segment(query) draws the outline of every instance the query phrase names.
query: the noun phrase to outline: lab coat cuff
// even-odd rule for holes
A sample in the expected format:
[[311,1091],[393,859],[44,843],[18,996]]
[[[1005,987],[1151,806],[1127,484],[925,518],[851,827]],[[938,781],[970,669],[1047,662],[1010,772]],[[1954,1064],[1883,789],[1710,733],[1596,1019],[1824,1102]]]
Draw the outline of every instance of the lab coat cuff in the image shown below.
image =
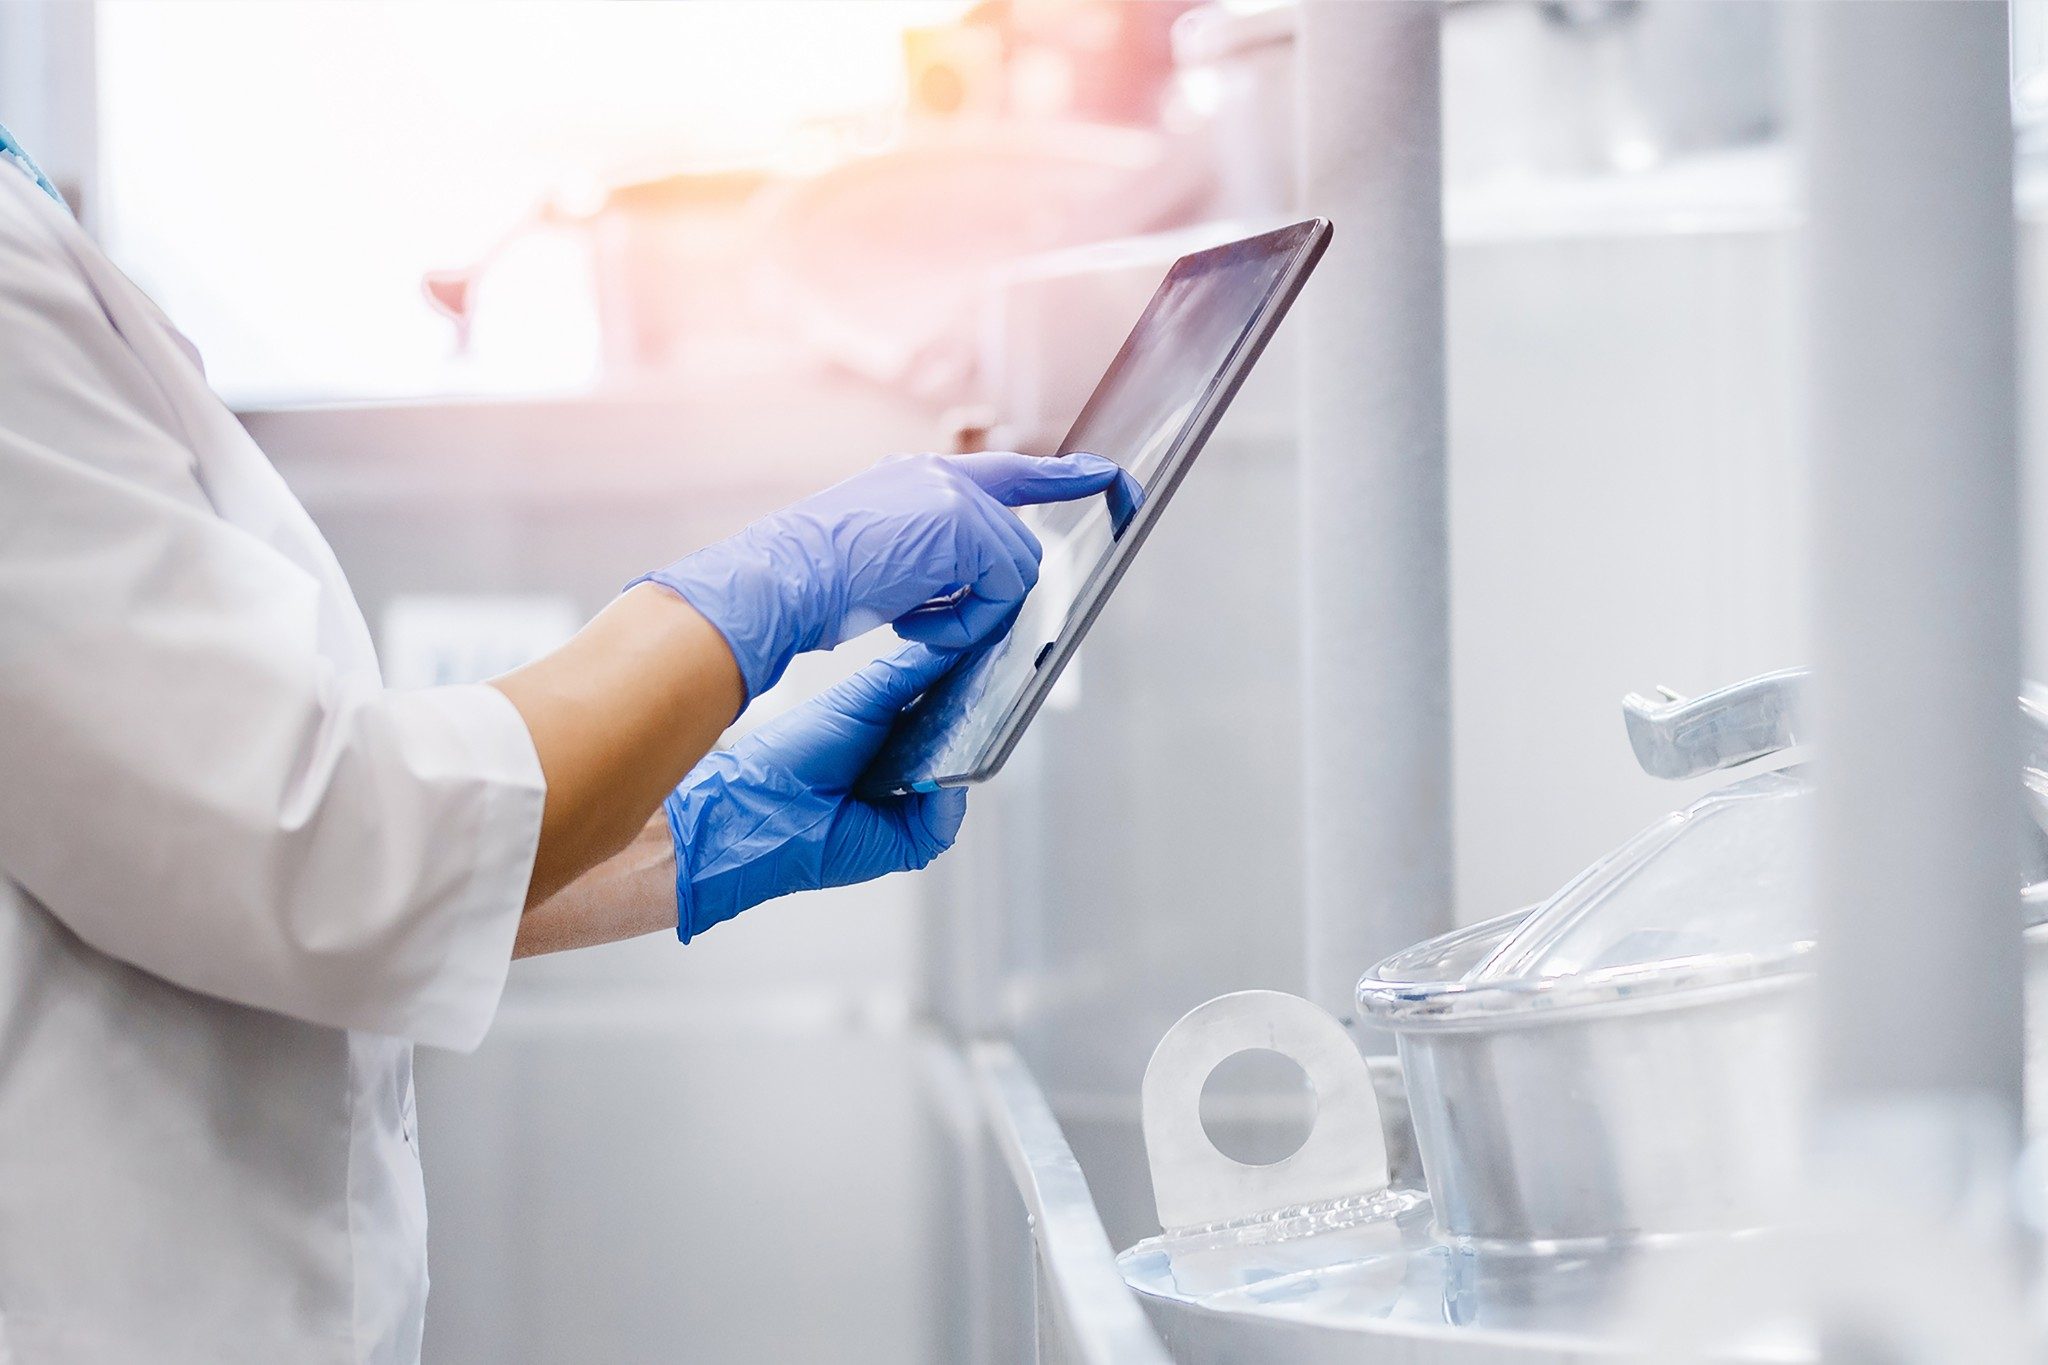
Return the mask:
[[469,874],[446,908],[441,970],[417,1008],[416,1024],[408,1033],[417,1042],[467,1053],[481,1042],[493,1019],[506,982],[516,935],[524,910],[538,843],[546,783],[529,731],[513,703],[493,686],[477,684],[434,688],[408,694],[408,702],[436,710],[448,736],[462,752],[467,773],[473,775],[477,791]]

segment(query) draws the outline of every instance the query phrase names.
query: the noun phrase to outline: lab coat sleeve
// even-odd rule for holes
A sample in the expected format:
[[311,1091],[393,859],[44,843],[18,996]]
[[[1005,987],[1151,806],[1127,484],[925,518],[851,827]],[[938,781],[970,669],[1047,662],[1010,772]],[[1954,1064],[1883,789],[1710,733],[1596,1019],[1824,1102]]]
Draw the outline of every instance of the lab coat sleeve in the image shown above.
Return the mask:
[[315,578],[271,545],[214,515],[171,410],[78,276],[0,216],[0,868],[92,948],[195,991],[325,1024],[467,1049],[483,1037],[502,989],[538,837],[544,783],[528,732],[509,700],[487,685],[392,693],[341,669],[320,651],[320,592]]

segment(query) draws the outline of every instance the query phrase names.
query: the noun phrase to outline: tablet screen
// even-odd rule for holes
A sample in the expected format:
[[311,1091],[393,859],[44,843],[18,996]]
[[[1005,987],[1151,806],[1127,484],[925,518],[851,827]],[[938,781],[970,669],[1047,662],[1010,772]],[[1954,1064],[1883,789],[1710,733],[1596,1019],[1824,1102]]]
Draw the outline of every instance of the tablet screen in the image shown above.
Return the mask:
[[905,789],[981,775],[1014,715],[1052,680],[1038,678],[1064,631],[1079,627],[1114,563],[1119,540],[1161,510],[1153,504],[1198,447],[1205,414],[1213,423],[1216,391],[1243,368],[1234,364],[1263,320],[1270,331],[1267,305],[1300,275],[1305,250],[1324,229],[1321,223],[1305,223],[1181,258],[1160,286],[1062,444],[1060,452],[1090,451],[1116,461],[1143,491],[1135,511],[1104,496],[1022,509],[1020,515],[1043,542],[1041,577],[1009,629],[969,652],[953,670],[907,710],[863,786]]

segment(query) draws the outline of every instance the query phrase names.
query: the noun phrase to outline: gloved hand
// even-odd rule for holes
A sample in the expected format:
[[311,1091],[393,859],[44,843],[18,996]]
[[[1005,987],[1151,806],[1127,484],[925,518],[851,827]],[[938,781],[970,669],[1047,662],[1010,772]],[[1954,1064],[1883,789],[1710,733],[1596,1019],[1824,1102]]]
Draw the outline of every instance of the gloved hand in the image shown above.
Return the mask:
[[720,631],[733,651],[750,700],[774,684],[796,652],[830,647],[890,621],[905,638],[955,649],[977,642],[1007,619],[1037,580],[1041,546],[1010,508],[1033,503],[1069,500],[1109,490],[1118,506],[1131,502],[1133,484],[1112,461],[1089,453],[1040,458],[1005,451],[958,456],[912,455],[889,459],[640,580],[659,583],[684,597]]
[[701,761],[664,805],[675,848],[679,938],[683,941],[763,900],[797,891],[852,884],[900,870],[920,869],[951,846],[965,815],[966,792],[957,788],[868,802],[849,795],[855,780],[876,754],[899,711],[946,671],[958,654],[915,644],[874,662],[837,686]]

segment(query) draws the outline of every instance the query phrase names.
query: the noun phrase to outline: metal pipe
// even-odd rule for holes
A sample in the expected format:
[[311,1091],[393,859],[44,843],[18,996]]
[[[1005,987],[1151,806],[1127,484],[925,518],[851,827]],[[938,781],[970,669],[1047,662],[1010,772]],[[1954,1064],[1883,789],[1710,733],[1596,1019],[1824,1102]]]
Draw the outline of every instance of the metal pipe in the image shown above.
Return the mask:
[[[1306,963],[1309,998],[1354,1029],[1353,987],[1361,974],[1383,956],[1452,925],[1452,891],[1445,448],[1444,257],[1441,199],[1440,8],[1433,0],[1364,4],[1341,0],[1311,0],[1301,6],[1297,44],[1302,207],[1334,222],[1332,245],[1300,303],[1305,769]],[[1368,1050],[1388,1051],[1392,1043],[1369,1034]]]
[[1801,124],[1808,156],[1807,353],[1812,392],[1817,734],[1823,766],[1819,871],[1823,956],[1821,1070],[1826,1104],[1854,1109],[1919,1096],[1984,1102],[2016,1145],[2021,1078],[2021,953],[2014,832],[2019,648],[2014,221],[2005,6],[1913,1],[1886,5],[1829,4],[1808,10]]
[[2037,1359],[2012,1196],[2021,1120],[2022,976],[2014,779],[2020,739],[2013,709],[2020,659],[2014,215],[2005,5],[1913,0],[1885,5],[1827,4],[1803,9],[1799,120],[1807,157],[1806,360],[1811,386],[1816,736],[1821,766],[1817,875],[1820,927],[1819,1093],[1812,1159],[1820,1340],[1828,1361]]

